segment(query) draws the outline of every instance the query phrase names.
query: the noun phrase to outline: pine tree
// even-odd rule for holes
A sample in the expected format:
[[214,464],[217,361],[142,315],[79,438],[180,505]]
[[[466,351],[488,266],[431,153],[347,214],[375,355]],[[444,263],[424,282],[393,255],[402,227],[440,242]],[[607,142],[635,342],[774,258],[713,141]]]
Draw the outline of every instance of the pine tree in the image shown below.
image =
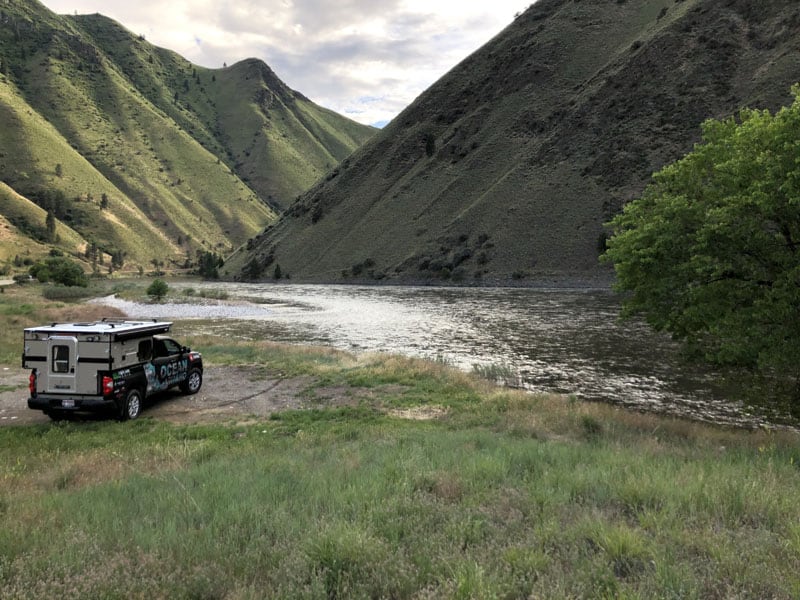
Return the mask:
[[56,219],[54,213],[48,210],[45,223],[47,232],[47,241],[51,243],[56,241]]

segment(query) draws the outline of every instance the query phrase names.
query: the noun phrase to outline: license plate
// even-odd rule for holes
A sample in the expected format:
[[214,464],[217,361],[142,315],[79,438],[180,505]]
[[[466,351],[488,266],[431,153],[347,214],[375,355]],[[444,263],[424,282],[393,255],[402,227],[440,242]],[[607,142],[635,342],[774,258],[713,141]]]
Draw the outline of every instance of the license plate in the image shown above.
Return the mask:
[[68,399],[64,399],[66,400],[62,400],[62,408],[74,408],[75,405],[74,400]]

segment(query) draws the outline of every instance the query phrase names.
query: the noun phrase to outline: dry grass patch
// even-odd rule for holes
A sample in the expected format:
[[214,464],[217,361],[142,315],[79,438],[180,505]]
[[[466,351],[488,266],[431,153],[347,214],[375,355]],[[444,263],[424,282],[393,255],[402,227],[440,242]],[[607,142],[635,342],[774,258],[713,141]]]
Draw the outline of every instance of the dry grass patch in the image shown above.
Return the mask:
[[118,309],[101,305],[80,303],[78,304],[68,304],[58,305],[46,308],[39,313],[41,316],[40,320],[45,323],[56,322],[91,322],[101,320],[104,318],[126,318],[125,313]]
[[442,406],[430,405],[432,406],[419,406],[415,407],[388,409],[385,414],[395,417],[415,421],[426,421],[442,419],[448,415],[450,411]]

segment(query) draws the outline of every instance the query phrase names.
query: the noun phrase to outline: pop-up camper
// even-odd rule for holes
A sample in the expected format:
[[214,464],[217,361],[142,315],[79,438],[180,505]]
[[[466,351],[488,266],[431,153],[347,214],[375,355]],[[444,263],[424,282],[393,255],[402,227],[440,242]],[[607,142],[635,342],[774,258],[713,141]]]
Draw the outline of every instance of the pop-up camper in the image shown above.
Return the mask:
[[114,410],[120,420],[133,419],[139,415],[145,398],[178,385],[185,394],[197,393],[202,385],[203,367],[201,354],[181,345],[166,335],[170,331],[171,322],[104,319],[88,323],[58,323],[25,329],[22,366],[31,369],[29,408],[41,410],[56,420],[75,411]]

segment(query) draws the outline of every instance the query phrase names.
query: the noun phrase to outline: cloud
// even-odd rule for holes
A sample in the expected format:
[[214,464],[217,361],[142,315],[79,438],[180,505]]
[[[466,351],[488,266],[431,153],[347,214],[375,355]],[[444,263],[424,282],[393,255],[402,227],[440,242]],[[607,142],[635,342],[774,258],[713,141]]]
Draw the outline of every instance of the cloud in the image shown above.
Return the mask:
[[477,0],[285,0],[231,0],[225,4],[210,0],[173,0],[167,4],[159,0],[44,0],[44,5],[58,13],[103,13],[155,44],[174,50],[196,64],[216,68],[252,57],[263,59],[286,84],[318,103],[366,124],[387,122],[453,66],[500,31],[528,4],[514,0],[496,0],[490,3]]

